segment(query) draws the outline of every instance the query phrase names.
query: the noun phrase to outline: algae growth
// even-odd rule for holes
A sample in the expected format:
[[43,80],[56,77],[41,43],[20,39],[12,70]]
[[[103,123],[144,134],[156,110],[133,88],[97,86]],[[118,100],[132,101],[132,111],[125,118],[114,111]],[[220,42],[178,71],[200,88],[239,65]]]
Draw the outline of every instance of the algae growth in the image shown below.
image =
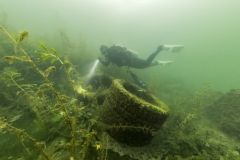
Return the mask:
[[65,50],[70,50],[74,53],[75,44],[69,39],[65,30],[59,30],[60,43],[57,48],[52,48],[49,41],[30,41],[31,35],[28,31],[22,31],[19,35],[11,33],[4,28],[0,26],[0,64],[1,68],[0,73],[0,118],[0,149],[0,159],[39,159],[102,160],[108,159],[131,160],[137,159],[141,160],[152,159],[160,160],[181,159],[239,159],[240,148],[238,131],[239,125],[236,110],[239,106],[239,90],[235,89],[225,94],[211,90],[209,84],[204,84],[195,93],[184,92],[177,81],[172,79],[162,80],[160,84],[153,80],[149,91],[143,91],[133,84],[125,69],[113,68],[101,68],[90,78],[88,85],[84,84],[85,77],[79,73],[79,68],[83,67],[96,58],[88,55],[86,47],[87,42],[80,41],[80,49],[81,57],[77,54],[66,54]]

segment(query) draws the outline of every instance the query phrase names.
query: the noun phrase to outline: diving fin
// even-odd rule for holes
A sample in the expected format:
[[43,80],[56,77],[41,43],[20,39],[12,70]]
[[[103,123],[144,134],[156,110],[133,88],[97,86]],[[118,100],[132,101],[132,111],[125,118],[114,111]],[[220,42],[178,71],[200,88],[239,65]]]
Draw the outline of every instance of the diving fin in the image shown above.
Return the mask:
[[163,50],[166,50],[172,52],[179,52],[185,47],[182,45],[163,45]]
[[172,63],[174,61],[164,61],[154,60],[156,61],[152,62],[150,66],[162,65],[163,66],[167,65]]
[[158,64],[159,65],[160,65],[164,66],[172,63],[174,61],[160,61],[156,60]]

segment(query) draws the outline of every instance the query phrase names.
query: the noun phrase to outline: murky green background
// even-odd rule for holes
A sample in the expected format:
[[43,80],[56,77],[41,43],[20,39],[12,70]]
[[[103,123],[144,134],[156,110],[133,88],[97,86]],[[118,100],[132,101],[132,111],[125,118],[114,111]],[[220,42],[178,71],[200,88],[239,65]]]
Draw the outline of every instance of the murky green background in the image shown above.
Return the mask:
[[239,88],[240,73],[240,47],[239,43],[240,31],[240,8],[240,1],[236,0],[198,0],[128,0],[73,0],[69,1],[65,0],[20,0],[0,0],[0,8],[1,12],[6,12],[7,16],[7,24],[15,31],[28,30],[31,36],[37,35],[42,36],[56,37],[59,28],[66,28],[69,37],[74,41],[79,39],[80,35],[85,37],[87,41],[94,50],[96,57],[100,56],[99,47],[102,44],[110,45],[120,43],[125,46],[139,52],[139,57],[146,58],[160,44],[182,44],[186,46],[180,54],[171,53],[164,51],[156,58],[159,60],[175,60],[172,65],[163,67],[159,66],[141,71],[144,75],[151,73],[157,73],[157,75],[166,77],[168,76],[183,81],[186,87],[193,90],[199,87],[204,82],[210,83],[214,90],[225,92],[232,88]]

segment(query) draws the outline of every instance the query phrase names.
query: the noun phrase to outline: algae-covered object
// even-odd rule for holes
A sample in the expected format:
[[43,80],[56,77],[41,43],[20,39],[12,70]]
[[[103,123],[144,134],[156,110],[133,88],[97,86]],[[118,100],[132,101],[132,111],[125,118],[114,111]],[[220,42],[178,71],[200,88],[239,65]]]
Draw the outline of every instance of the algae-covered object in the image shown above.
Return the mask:
[[232,137],[236,137],[238,141],[239,140],[240,140],[240,114],[240,89],[231,89],[231,90],[222,96],[216,101],[206,109],[206,113],[205,113],[215,124],[215,126],[225,133]]
[[132,84],[123,80],[115,79],[110,87],[102,108],[101,114],[101,118],[104,123],[112,127],[108,127],[108,132],[113,138],[119,142],[124,143],[130,146],[141,146],[146,145],[150,142],[153,137],[153,132],[157,131],[162,126],[169,114],[169,111],[166,105],[151,94]]

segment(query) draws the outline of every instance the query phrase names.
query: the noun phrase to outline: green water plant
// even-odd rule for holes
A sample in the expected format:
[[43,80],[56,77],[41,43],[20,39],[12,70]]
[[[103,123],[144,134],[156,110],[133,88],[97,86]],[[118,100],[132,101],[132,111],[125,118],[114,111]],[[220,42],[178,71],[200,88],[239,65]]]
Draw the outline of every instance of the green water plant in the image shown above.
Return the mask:
[[[37,87],[37,91],[32,89],[30,90],[26,88],[31,86],[17,83],[22,80],[19,73],[11,72],[6,72],[6,76],[11,83],[17,87],[23,93],[29,97],[37,96],[45,97],[43,93],[51,91],[56,99],[57,101],[54,107],[43,109],[44,112],[48,111],[50,112],[54,110],[59,111],[64,119],[60,125],[67,124],[70,129],[69,137],[71,138],[70,142],[65,145],[66,148],[69,148],[70,152],[70,159],[77,159],[77,148],[80,146],[83,160],[91,142],[94,137],[94,132],[89,129],[79,129],[77,126],[78,110],[79,112],[80,105],[76,98],[76,84],[81,85],[82,81],[79,75],[72,64],[66,59],[62,61],[55,49],[50,49],[50,50],[41,43],[38,43],[43,50],[44,51],[36,51],[40,56],[39,61],[43,62],[51,59],[51,65],[45,70],[41,70],[32,59],[29,55],[23,48],[20,43],[29,35],[27,31],[20,32],[20,36],[14,37],[10,34],[2,27],[0,25],[0,30],[2,30],[14,43],[16,52],[19,51],[23,54],[21,54],[10,56],[5,56],[4,59],[11,61],[19,61],[28,63],[43,79],[45,83],[43,83]],[[49,75],[56,70],[56,67],[52,65],[57,61],[61,63],[61,67],[65,72],[65,74],[74,93],[72,98],[57,91],[54,87],[53,83],[49,79]],[[40,146],[39,142],[33,141],[34,139],[25,132],[17,129],[7,123],[1,121],[1,128],[12,129],[21,134],[26,138],[33,142],[33,143],[46,159],[50,159]],[[85,136],[86,134],[85,139],[77,139],[82,132]],[[34,108],[37,117],[41,115],[39,113],[39,109]],[[33,91],[33,94],[29,93]]]
[[0,120],[0,134],[4,129],[8,129],[10,131],[15,133],[16,135],[17,133],[18,138],[22,143],[25,148],[23,141],[26,140],[28,140],[33,143],[34,146],[39,150],[41,154],[45,159],[49,160],[51,159],[44,150],[44,147],[43,147],[45,143],[43,142],[38,142],[33,138],[25,132],[24,131],[12,126],[13,125],[10,125],[2,120]]

